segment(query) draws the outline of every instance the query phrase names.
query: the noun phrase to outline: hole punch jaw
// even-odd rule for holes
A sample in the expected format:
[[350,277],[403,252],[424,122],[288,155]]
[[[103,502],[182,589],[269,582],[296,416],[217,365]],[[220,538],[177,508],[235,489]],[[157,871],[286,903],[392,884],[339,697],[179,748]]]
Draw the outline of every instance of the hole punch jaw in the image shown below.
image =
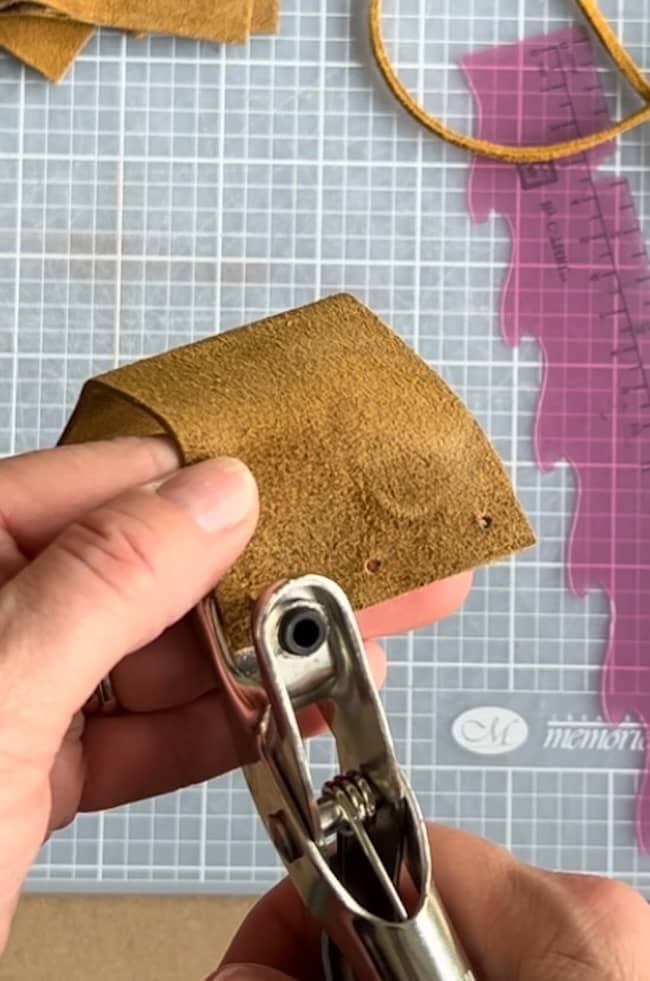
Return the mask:
[[[242,769],[258,811],[298,893],[329,938],[323,949],[325,977],[332,978],[331,966],[341,981],[474,981],[473,973],[434,890],[430,889],[431,861],[424,821],[412,791],[399,768],[387,720],[371,676],[353,608],[338,584],[317,575],[280,582],[260,596],[250,619],[256,670],[242,673],[240,659],[233,656],[220,625],[215,603],[208,604],[213,617],[202,621],[213,634],[211,647],[235,725],[243,726],[250,738],[244,747],[255,751],[242,759]],[[310,704],[321,707],[336,744],[336,772],[320,797],[314,789],[296,712]],[[408,875],[415,889],[413,902],[404,906],[399,887],[401,871]]]

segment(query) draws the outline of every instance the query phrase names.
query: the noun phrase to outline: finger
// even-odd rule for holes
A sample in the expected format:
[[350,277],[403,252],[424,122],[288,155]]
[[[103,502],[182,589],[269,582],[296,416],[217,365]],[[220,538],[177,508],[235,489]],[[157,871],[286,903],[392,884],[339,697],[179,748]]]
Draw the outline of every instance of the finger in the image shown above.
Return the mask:
[[118,703],[123,709],[135,712],[151,712],[183,705],[192,702],[216,687],[217,679],[215,669],[205,647],[196,636],[196,627],[191,617],[185,617],[166,631],[156,640],[120,661],[111,673],[111,683]]
[[[160,712],[130,714],[108,717],[91,717],[86,720],[84,743],[87,771],[80,809],[93,811],[113,807],[126,802],[154,796],[217,776],[241,765],[229,725],[221,691],[214,690],[189,704]],[[323,731],[325,724],[318,708],[312,707],[298,713],[302,735],[307,738]],[[386,673],[385,654],[377,644],[367,646],[368,661],[376,686],[382,686]]]
[[[484,981],[557,981],[598,981],[616,977],[643,977],[642,963],[647,954],[649,908],[639,894],[621,884],[592,876],[562,875],[546,872],[521,863],[500,847],[475,836],[450,828],[431,825],[428,829],[433,861],[434,881],[475,972]],[[290,881],[285,880],[263,898],[246,918],[224,958],[224,965],[252,960],[297,978],[314,977],[320,963],[320,927],[309,915]]]
[[171,440],[160,437],[138,438],[128,437],[105,441],[59,447],[47,450],[32,452],[3,460],[0,466],[0,527],[13,538],[20,550],[30,557],[38,553],[68,524],[83,514],[116,497],[132,487],[148,483],[170,473],[179,466],[179,456]]
[[250,471],[235,461],[211,460],[180,471],[159,486],[132,490],[72,523],[32,562],[0,591],[0,689],[0,715],[23,723],[22,734],[31,733],[34,738],[46,731],[49,723],[61,739],[71,717],[98,683],[124,655],[151,642],[205,595],[244,549],[253,532],[257,517],[257,491]]
[[466,572],[439,581],[368,608],[358,613],[357,617],[362,634],[367,638],[376,638],[391,634],[400,633],[432,623],[445,617],[462,605],[466,598],[472,584],[472,572]]
[[[183,621],[153,643],[122,661],[113,671],[112,681],[119,703],[125,708],[135,711],[149,711],[172,707],[197,699],[215,686],[215,673],[202,645],[197,642],[192,623]],[[366,639],[403,632],[441,619],[463,604],[471,585],[472,575],[468,572],[440,581],[359,612],[357,617],[362,634]]]

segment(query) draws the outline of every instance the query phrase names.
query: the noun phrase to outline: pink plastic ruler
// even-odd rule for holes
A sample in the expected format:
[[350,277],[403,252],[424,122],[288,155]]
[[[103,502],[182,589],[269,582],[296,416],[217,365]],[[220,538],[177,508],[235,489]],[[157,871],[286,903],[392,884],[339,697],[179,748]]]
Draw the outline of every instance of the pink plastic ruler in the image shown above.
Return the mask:
[[[518,166],[477,159],[472,163],[469,184],[470,212],[477,221],[497,210],[509,223],[512,236],[512,255],[502,298],[501,322],[505,340],[515,346],[522,334],[537,338],[544,356],[544,378],[536,417],[535,450],[540,468],[547,469],[564,457],[576,468],[578,494],[567,561],[570,587],[579,594],[598,586],[610,597],[611,625],[602,683],[603,707],[608,720],[618,724],[628,713],[641,721],[650,734],[650,264],[627,181],[597,174],[597,165],[613,152],[611,144],[563,162]],[[587,30],[577,27],[523,42],[482,51],[465,58],[462,65],[477,100],[479,136],[504,143],[552,143],[600,129],[609,119]],[[650,852],[650,752],[639,798],[638,827],[640,845]]]

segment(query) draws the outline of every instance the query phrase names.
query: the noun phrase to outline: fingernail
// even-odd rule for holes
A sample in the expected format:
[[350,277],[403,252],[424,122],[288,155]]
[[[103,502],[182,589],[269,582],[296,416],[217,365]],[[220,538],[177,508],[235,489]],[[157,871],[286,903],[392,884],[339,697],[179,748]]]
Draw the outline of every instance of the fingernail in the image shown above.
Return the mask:
[[238,460],[227,458],[203,461],[181,470],[157,488],[158,494],[183,509],[201,528],[209,533],[214,533],[234,527],[247,517],[255,505],[257,494],[254,478],[246,466]]

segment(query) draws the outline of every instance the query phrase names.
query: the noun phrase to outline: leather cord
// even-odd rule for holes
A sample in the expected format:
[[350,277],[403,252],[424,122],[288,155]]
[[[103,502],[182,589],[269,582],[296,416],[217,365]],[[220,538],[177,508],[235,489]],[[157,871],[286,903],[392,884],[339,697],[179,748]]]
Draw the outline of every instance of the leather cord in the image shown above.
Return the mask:
[[454,129],[422,107],[405,87],[392,64],[386,48],[381,26],[382,0],[369,0],[369,25],[371,49],[378,67],[393,95],[408,113],[427,129],[448,143],[479,155],[513,163],[533,163],[569,157],[596,147],[650,120],[650,84],[621,42],[594,0],[575,0],[616,66],[645,104],[627,116],[594,133],[570,140],[547,145],[508,145],[477,138]]

